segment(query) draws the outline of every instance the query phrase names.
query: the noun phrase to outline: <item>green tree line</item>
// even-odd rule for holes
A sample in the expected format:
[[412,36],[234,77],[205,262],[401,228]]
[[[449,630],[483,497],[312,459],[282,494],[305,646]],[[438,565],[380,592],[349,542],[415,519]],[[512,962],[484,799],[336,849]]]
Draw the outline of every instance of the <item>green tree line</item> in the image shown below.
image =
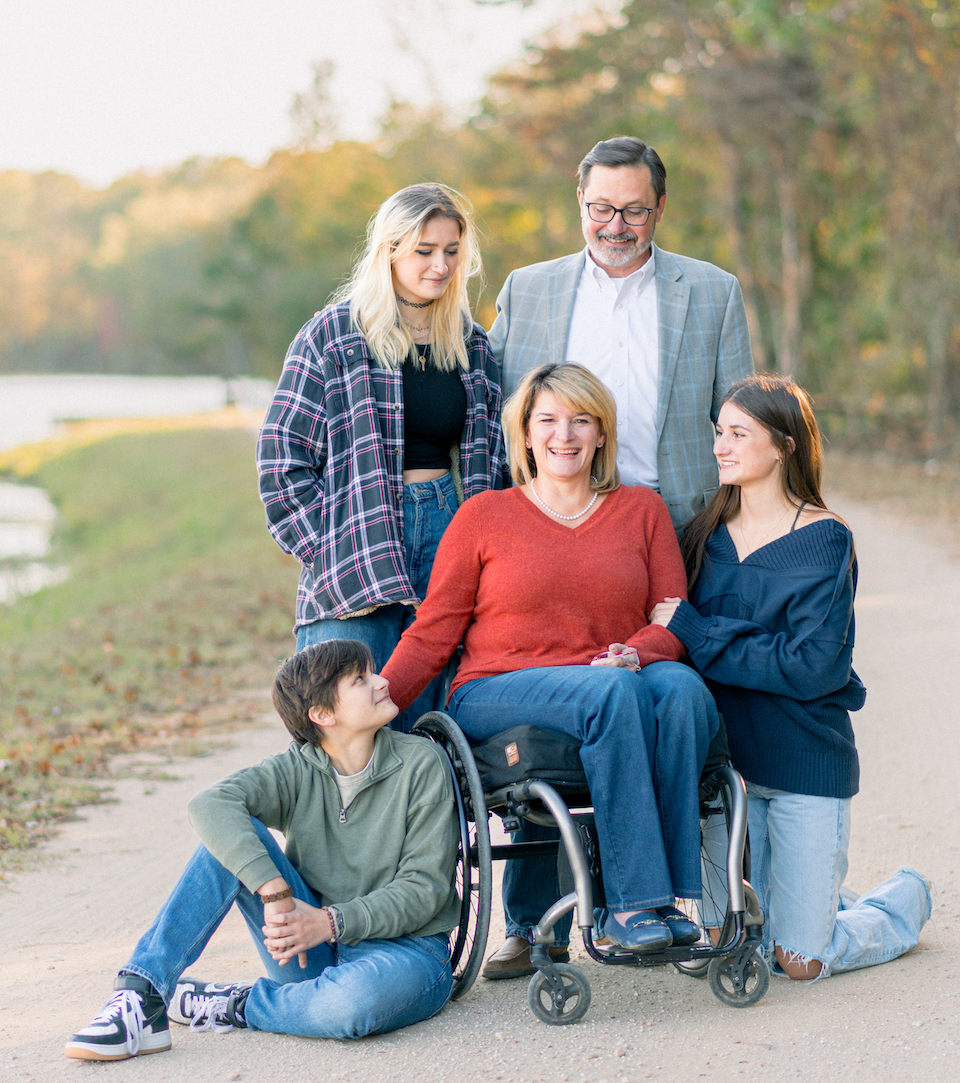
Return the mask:
[[658,148],[668,167],[668,208],[656,238],[664,247],[717,263],[737,273],[743,285],[758,367],[796,374],[816,395],[834,441],[940,457],[956,446],[960,410],[960,2],[953,0],[631,0],[618,12],[564,27],[494,77],[478,113],[463,124],[395,105],[371,143],[339,141],[324,150],[290,148],[256,169],[238,160],[192,161],[159,176],[133,174],[98,192],[58,174],[0,173],[0,369],[277,375],[286,345],[300,325],[320,307],[349,270],[370,214],[388,193],[405,184],[436,178],[462,190],[473,201],[483,230],[486,283],[476,298],[479,319],[490,325],[496,293],[509,269],[576,250],[582,243],[574,194],[575,165],[594,141],[618,133],[638,134]]

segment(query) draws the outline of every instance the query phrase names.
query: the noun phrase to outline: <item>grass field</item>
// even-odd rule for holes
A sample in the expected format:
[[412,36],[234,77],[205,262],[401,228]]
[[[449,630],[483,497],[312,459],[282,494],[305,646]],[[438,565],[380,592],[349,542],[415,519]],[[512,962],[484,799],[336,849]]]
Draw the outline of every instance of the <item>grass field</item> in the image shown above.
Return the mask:
[[203,731],[261,713],[270,706],[263,697],[278,661],[293,649],[291,629],[298,568],[270,539],[256,491],[253,436],[247,432],[198,430],[109,438],[43,464],[29,481],[45,488],[61,513],[51,560],[70,567],[69,580],[0,610],[0,832],[0,850],[17,850],[43,837],[78,804],[99,799],[111,754],[139,749],[189,751]]

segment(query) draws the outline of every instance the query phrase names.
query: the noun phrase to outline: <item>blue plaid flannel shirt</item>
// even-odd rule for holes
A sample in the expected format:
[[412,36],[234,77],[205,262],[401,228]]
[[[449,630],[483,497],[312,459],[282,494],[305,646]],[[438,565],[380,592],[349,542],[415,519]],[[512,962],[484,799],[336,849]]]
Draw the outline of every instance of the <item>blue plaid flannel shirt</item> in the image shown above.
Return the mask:
[[[403,535],[403,416],[402,373],[375,363],[362,334],[350,324],[348,303],[326,307],[302,328],[288,350],[277,390],[261,431],[257,450],[260,492],[271,534],[283,550],[295,556],[302,565],[296,608],[296,628],[320,619],[344,616],[375,606],[396,603],[419,604],[407,574]],[[468,342],[469,371],[459,370],[469,404],[459,451],[459,470],[464,498],[509,484],[500,418],[501,396],[497,368],[484,331],[475,324]]]

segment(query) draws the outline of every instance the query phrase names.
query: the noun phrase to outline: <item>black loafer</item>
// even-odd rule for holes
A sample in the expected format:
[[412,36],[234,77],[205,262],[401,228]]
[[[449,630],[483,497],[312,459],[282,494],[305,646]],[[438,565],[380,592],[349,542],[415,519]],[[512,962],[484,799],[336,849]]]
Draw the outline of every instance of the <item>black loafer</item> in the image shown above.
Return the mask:
[[672,945],[673,939],[670,929],[666,923],[658,917],[649,916],[642,912],[628,919],[626,926],[621,924],[611,912],[603,925],[603,933],[614,945],[633,952],[652,952],[662,950]]
[[674,907],[658,908],[657,913],[671,932],[673,946],[687,946],[697,943],[700,939],[700,930],[698,925],[692,921],[681,911]]

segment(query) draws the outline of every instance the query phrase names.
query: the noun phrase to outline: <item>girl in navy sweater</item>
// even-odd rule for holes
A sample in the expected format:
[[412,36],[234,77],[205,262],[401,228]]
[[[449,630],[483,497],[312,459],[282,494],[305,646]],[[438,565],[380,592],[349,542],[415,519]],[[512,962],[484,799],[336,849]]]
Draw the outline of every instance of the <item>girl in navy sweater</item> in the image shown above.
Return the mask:
[[690,602],[670,598],[656,606],[650,618],[675,633],[710,686],[726,724],[733,763],[747,781],[753,883],[766,916],[766,947],[773,966],[799,981],[887,961],[914,947],[932,908],[928,880],[905,866],[881,886],[858,898],[841,889],[847,869],[851,798],[858,791],[859,765],[849,712],[862,708],[866,691],[852,667],[857,569],[851,532],[824,504],[820,491],[822,449],[809,397],[792,380],[758,375],[737,383],[726,396],[718,418],[714,453],[719,463],[720,491],[686,529],[681,543],[690,581]]

